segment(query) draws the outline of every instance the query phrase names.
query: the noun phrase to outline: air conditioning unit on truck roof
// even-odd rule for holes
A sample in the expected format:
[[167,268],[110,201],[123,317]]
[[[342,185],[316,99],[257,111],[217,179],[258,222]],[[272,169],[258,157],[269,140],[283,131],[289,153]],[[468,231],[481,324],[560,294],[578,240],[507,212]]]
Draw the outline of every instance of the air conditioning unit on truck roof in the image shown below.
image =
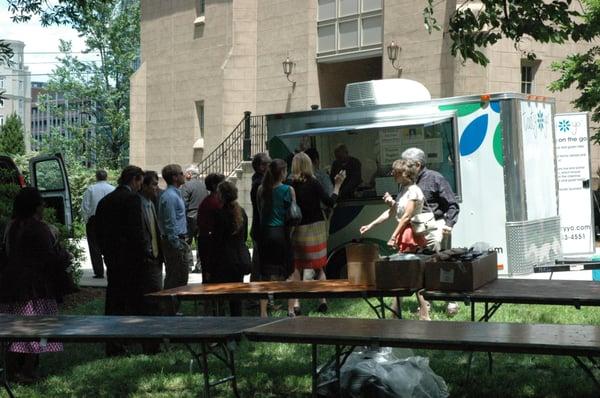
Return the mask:
[[394,104],[411,102],[426,101],[431,100],[431,95],[425,86],[417,81],[406,79],[385,79],[383,80],[375,80],[363,82],[351,83],[346,85],[344,101],[347,107],[359,107],[364,106]]

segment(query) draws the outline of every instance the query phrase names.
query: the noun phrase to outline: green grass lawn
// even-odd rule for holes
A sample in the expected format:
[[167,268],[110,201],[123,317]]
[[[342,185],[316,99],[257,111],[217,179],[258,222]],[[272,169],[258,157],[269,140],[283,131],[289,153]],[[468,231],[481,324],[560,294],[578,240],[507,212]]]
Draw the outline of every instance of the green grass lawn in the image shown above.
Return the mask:
[[[201,395],[203,387],[201,373],[190,374],[190,356],[182,346],[172,345],[168,351],[154,356],[138,355],[114,359],[104,358],[104,346],[100,344],[66,344],[64,353],[42,355],[41,372],[44,377],[37,385],[27,386],[13,385],[16,396],[21,397],[189,397]],[[591,381],[570,357],[494,354],[493,373],[488,374],[487,354],[475,354],[470,381],[466,382],[468,354],[459,352],[415,350],[413,354],[429,357],[431,369],[446,380],[452,397],[599,397]],[[256,343],[242,342],[236,351],[239,389],[243,397],[305,397],[310,395],[310,345]],[[600,309],[592,308],[575,309],[571,307],[549,306],[503,305],[494,316],[494,322],[600,324]],[[330,310],[328,316],[373,318],[374,314],[365,303],[358,300],[330,300]],[[66,314],[102,314],[103,299],[97,299],[62,312]],[[403,300],[404,318],[416,319],[416,302],[413,297]],[[448,319],[445,313],[445,303],[439,302],[432,305],[432,320]],[[225,376],[225,368],[216,360],[210,359],[212,377]],[[307,299],[303,304],[303,312],[315,317],[316,301]],[[226,383],[216,389],[214,396],[223,397],[234,396]],[[461,310],[454,320],[470,320],[469,308],[461,304]],[[194,311],[190,304],[184,304],[183,309],[188,315]],[[327,349],[322,349],[320,357],[324,359]],[[285,312],[276,312],[276,316],[284,316]],[[5,397],[5,392],[0,389],[0,396]]]

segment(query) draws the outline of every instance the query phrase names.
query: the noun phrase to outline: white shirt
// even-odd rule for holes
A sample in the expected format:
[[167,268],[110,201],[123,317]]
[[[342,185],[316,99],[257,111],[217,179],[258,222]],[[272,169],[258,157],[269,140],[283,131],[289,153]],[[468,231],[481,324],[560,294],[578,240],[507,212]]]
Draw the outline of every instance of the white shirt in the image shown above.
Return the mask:
[[81,210],[83,221],[87,223],[90,218],[95,215],[96,209],[98,204],[100,200],[113,191],[115,188],[106,181],[100,181],[92,185],[87,188],[83,196]]
[[414,184],[407,187],[403,186],[398,194],[396,201],[396,217],[399,221],[405,211],[406,206],[409,200],[413,200],[416,201],[415,206],[415,210],[414,214],[419,214],[422,212],[424,201],[424,195],[421,189],[415,184]]

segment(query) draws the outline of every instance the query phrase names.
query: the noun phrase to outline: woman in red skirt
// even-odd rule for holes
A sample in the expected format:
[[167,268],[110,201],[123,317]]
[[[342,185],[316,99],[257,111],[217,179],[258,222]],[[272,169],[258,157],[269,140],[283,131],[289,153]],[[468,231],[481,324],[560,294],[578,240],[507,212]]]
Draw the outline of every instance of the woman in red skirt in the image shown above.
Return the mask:
[[[402,253],[409,253],[414,252],[419,248],[423,248],[427,246],[427,242],[424,235],[415,234],[413,230],[410,222],[413,217],[423,211],[424,201],[424,195],[422,191],[416,184],[419,168],[418,164],[414,161],[410,160],[396,160],[392,166],[392,173],[397,183],[401,185],[400,190],[395,200],[388,192],[382,197],[390,208],[369,224],[361,227],[360,230],[361,235],[366,233],[375,226],[384,222],[394,216],[398,224],[388,242],[388,245],[397,249]],[[420,310],[420,319],[425,320],[430,320],[429,315],[428,304],[419,293],[417,297],[421,305]],[[397,304],[395,299],[393,307]]]
[[[325,280],[326,276],[323,269],[327,262],[327,227],[321,206],[321,202],[329,207],[333,207],[337,199],[340,187],[345,179],[345,174],[343,170],[336,176],[333,194],[329,197],[314,175],[312,162],[308,155],[302,152],[295,155],[292,161],[291,173],[292,185],[295,191],[297,203],[302,212],[302,219],[300,225],[296,226],[292,234],[292,242],[295,269],[289,280],[294,281],[300,281],[303,269],[314,269],[318,280]],[[299,300],[290,300],[288,313],[291,317],[300,313]],[[327,312],[326,299],[322,299],[317,311],[322,312]]]

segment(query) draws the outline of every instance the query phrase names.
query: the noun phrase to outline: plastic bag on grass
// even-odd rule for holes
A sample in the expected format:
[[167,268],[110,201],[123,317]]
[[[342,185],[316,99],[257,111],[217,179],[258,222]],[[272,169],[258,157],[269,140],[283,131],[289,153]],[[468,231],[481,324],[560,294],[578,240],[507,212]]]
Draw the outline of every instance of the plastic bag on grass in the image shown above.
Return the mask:
[[[341,383],[342,397],[407,398],[445,398],[449,395],[447,387],[443,379],[431,370],[428,358],[413,356],[400,359],[394,354],[391,348],[367,349],[363,348],[356,348],[348,357],[341,369]],[[319,384],[327,383],[318,389],[319,396],[336,397],[336,392],[334,363],[322,371],[319,378]]]

